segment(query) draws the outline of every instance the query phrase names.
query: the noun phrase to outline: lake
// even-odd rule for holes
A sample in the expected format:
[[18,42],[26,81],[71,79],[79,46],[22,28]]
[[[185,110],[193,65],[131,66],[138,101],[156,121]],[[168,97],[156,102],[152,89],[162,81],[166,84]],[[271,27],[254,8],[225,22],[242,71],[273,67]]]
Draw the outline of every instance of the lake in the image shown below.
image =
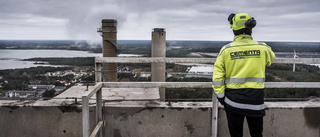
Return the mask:
[[[41,66],[54,66],[52,65],[38,64],[34,64],[34,62],[32,61],[22,61],[22,59],[26,59],[39,57],[43,58],[56,57],[70,57],[68,58],[77,57],[102,57],[102,53],[91,53],[86,51],[64,50],[25,50],[27,49],[22,50],[4,49],[0,49],[0,70],[9,69],[23,68],[27,68]],[[120,54],[117,56],[122,57],[127,57],[132,56],[139,57],[143,55],[135,54]]]
[[[5,49],[1,49],[0,52],[0,70],[8,69],[23,68],[27,68],[39,66],[51,66],[53,65],[38,64],[34,64],[34,62],[32,61],[20,61],[23,59],[33,58],[40,57],[44,57],[42,58],[49,57],[93,57],[97,56],[101,57],[103,53],[91,53],[84,51],[61,50],[17,50]],[[139,56],[141,55],[121,54],[118,56]]]
[[1,49],[0,52],[0,70],[9,69],[22,68],[26,68],[40,66],[49,66],[51,65],[38,64],[34,64],[34,62],[32,61],[22,61],[20,60],[25,59],[39,57],[87,57],[102,56],[102,53],[91,53],[84,51],[61,50],[15,50],[5,49]]
[[[34,62],[32,61],[22,61],[20,60],[24,59],[39,57],[44,57],[42,58],[49,57],[93,57],[97,56],[101,57],[103,53],[92,53],[84,51],[63,50],[24,50],[4,49],[0,49],[0,70],[8,69],[23,68],[27,68],[41,66],[51,66],[53,65],[38,64],[34,64]],[[138,57],[143,55],[135,54],[121,54],[118,56],[133,56]],[[320,69],[320,64],[312,64],[318,66]]]

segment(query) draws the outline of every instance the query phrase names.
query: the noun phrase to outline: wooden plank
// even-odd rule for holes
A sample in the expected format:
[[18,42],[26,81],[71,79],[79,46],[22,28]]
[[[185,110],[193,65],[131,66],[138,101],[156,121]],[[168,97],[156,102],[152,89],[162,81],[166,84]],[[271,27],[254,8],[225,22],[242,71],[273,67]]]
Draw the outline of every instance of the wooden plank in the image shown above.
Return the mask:
[[320,82],[266,82],[265,85],[266,88],[320,88]]
[[[101,123],[98,121],[102,121],[102,89],[101,89],[97,91],[96,96],[96,122],[97,124]],[[101,129],[99,133],[98,132],[98,137],[102,137],[102,134]]]
[[[103,86],[101,87],[110,88],[211,88],[212,86],[212,82],[103,82],[102,84]],[[320,88],[320,82],[265,82],[265,88]]]
[[212,124],[211,137],[217,137],[218,127],[218,103],[217,96],[214,92],[212,95],[212,106],[213,104],[212,109]]
[[83,133],[83,137],[89,137],[90,131],[90,127],[89,112],[89,98],[87,96],[83,96],[82,99],[82,119]]
[[101,82],[102,82],[102,64],[100,63],[95,63],[95,81],[96,83]]
[[[154,57],[153,58],[143,57],[127,58],[121,57],[96,57],[95,59],[95,63],[196,63],[213,64],[216,60],[216,58],[174,58]],[[287,64],[294,64],[292,63],[301,64],[320,64],[320,58],[276,58],[274,62],[272,63]]]
[[93,96],[96,92],[102,88],[102,82],[99,82],[97,83],[92,87],[89,88],[88,92],[85,93],[81,96],[87,96],[89,98]]
[[102,124],[103,126],[103,121],[102,121],[98,122],[98,123],[91,134],[90,137],[96,137],[97,134],[100,130],[101,132]]

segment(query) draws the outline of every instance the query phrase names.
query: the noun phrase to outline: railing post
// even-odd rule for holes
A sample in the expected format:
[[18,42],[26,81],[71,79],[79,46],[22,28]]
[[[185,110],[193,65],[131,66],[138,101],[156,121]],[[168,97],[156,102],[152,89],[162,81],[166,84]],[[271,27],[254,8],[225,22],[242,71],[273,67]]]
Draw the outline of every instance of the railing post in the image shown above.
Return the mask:
[[[99,89],[96,94],[96,121],[97,125],[101,120],[102,122],[102,89]],[[98,137],[102,137],[102,129],[104,129],[104,128],[100,128],[100,130],[98,134]],[[102,127],[103,127],[104,124],[102,124]]]
[[217,95],[214,93],[212,93],[212,126],[211,137],[217,137],[218,125],[218,104]]
[[102,63],[95,63],[95,82],[97,83],[98,82],[102,82]]
[[82,116],[83,132],[83,137],[89,137],[90,133],[90,129],[89,114],[89,97],[87,96],[82,96]]

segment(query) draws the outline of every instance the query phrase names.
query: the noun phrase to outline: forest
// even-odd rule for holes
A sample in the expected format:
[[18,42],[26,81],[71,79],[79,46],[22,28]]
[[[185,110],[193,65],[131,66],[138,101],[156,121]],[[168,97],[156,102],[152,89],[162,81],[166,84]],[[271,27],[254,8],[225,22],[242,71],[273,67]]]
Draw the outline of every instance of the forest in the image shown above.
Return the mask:
[[[296,71],[292,73],[292,64],[273,64],[266,69],[266,82],[320,82],[320,68],[315,66],[305,65],[296,65]],[[206,101],[211,99],[212,95],[212,88],[194,89],[189,88],[187,89],[176,89],[166,88],[166,99],[175,100],[185,100],[189,101],[191,100],[195,100],[199,101],[199,99]],[[307,98],[314,97],[320,97],[320,89],[301,89],[285,88],[281,89],[281,88],[274,89],[266,88],[265,91],[265,98],[295,98],[303,100]],[[166,79],[166,82],[211,82],[213,79],[203,78],[195,78],[197,77],[188,78],[170,77]],[[118,77],[125,77],[130,79],[130,81],[152,81],[149,79],[139,79],[135,78],[133,74],[118,74]],[[167,69],[173,69],[173,71],[182,71],[186,70],[187,66],[182,66],[178,67],[177,65],[171,65],[169,68],[167,65]]]
[[38,84],[46,85],[47,84],[53,84],[57,86],[61,85],[61,84],[52,79],[50,79],[46,77],[41,75],[42,74],[44,74],[48,72],[53,72],[55,71],[68,70],[72,68],[68,67],[33,67],[31,68],[20,69],[8,70],[0,70],[0,75],[4,76],[3,77],[0,81],[1,84],[2,82],[3,89],[1,90],[24,90],[28,87],[26,86],[29,85],[35,81],[42,81]]
[[[41,67],[22,69],[4,70],[0,70],[2,88],[0,88],[0,97],[6,90],[23,90],[25,86],[35,81],[41,81],[41,84],[51,84],[60,85],[55,81],[62,78],[52,77],[52,78],[41,75],[47,72],[52,72],[71,69],[77,71],[81,68],[91,73],[94,71],[94,57],[79,57],[75,58],[38,58],[24,59],[27,61],[31,61],[63,66],[65,67]],[[274,64],[266,69],[266,82],[320,82],[320,70],[317,66],[303,65],[296,65],[296,72],[292,72],[292,64]],[[8,41],[0,40],[0,49],[8,49],[58,49],[81,50],[85,50],[91,52],[102,52],[101,43],[90,43],[86,41]],[[222,49],[220,48],[231,41],[190,41],[168,40],[166,43],[167,46],[166,57],[190,57],[189,54],[194,52],[217,53]],[[316,53],[320,53],[320,42],[265,42],[276,52],[286,52],[291,54],[294,50],[301,54]],[[145,57],[151,57],[151,40],[117,40],[117,47],[120,54],[141,54]],[[313,96],[320,97],[320,89],[265,89],[265,94],[266,98],[308,98]],[[171,100],[178,99],[189,99],[194,100],[198,99],[211,100],[212,90],[210,87],[209,89],[166,89],[166,98]],[[151,65],[146,63],[139,64],[135,63],[118,63],[118,67],[128,67],[136,73],[145,72],[150,72]],[[173,75],[165,80],[168,82],[175,82],[179,81],[194,82],[210,82],[211,78],[197,78],[195,77],[189,78]],[[118,79],[128,78],[131,81],[151,81],[150,77],[140,77],[132,73],[118,73]],[[171,72],[186,72],[188,67],[175,64],[167,64],[165,68]],[[94,83],[94,75],[92,75],[82,79],[82,81]],[[63,79],[69,79],[67,77]]]
[[[71,79],[72,76],[61,78],[52,77],[52,78],[41,75],[50,72],[73,69],[77,68],[76,66],[87,68],[86,71],[93,71],[94,65],[94,57],[81,57],[79,58],[39,58],[27,59],[34,61],[40,61],[47,62],[54,65],[66,65],[66,67],[36,67],[23,69],[5,70],[0,70],[0,75],[4,76],[0,81],[0,83],[4,83],[3,87],[0,91],[4,92],[6,90],[23,90],[27,85],[36,80],[41,81],[41,84],[50,84],[59,85],[56,79]],[[266,82],[320,82],[320,70],[318,67],[309,65],[296,65],[296,71],[292,73],[292,64],[273,64],[266,69]],[[170,89],[166,88],[166,98],[172,100],[178,99],[193,100],[210,100],[212,96],[212,88],[206,89]],[[265,98],[308,98],[313,96],[320,97],[320,89],[266,89],[265,90]],[[178,76],[174,76],[166,78],[166,82],[209,82],[212,80],[208,78],[197,78],[195,77],[189,78]],[[118,63],[118,67],[129,66],[131,70],[137,70],[145,72],[150,72],[151,64],[143,63],[140,64],[136,63]],[[118,79],[128,78],[131,81],[151,81],[151,77],[140,77],[132,73],[118,73]],[[188,67],[175,64],[167,64],[166,69],[175,72],[186,72]],[[94,83],[94,73],[93,75],[82,79],[82,81]],[[4,80],[9,82],[5,83]]]
[[94,57],[77,57],[73,58],[36,58],[24,59],[24,61],[28,61],[43,62],[47,62],[52,65],[59,65],[76,66],[94,66]]

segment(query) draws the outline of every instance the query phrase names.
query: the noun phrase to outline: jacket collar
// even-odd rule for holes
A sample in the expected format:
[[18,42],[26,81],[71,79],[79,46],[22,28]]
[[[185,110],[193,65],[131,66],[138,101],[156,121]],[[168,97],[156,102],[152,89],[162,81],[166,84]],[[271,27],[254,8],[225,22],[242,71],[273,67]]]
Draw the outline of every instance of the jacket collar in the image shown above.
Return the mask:
[[253,39],[252,36],[244,34],[240,34],[240,35],[235,36],[233,40],[233,41],[244,40],[252,40]]

